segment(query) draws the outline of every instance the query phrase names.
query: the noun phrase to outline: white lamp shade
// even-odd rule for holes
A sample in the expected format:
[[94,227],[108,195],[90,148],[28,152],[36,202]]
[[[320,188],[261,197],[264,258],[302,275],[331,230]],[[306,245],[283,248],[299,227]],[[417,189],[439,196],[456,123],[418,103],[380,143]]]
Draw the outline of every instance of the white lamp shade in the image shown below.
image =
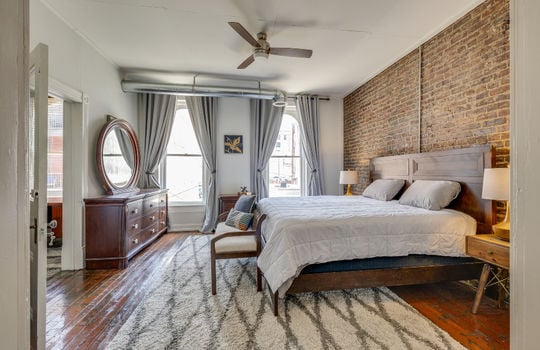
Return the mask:
[[484,172],[482,194],[482,198],[486,199],[495,200],[499,200],[504,201],[510,199],[510,168],[485,168]]
[[357,171],[353,170],[343,170],[345,171],[340,171],[340,184],[357,184],[358,182],[358,175]]

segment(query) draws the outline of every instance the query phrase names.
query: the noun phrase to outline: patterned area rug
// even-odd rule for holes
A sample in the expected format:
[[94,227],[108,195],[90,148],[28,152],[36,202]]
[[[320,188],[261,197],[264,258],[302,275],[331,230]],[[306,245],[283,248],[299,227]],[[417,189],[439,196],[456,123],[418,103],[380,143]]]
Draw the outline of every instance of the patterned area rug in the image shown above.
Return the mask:
[[280,317],[273,317],[268,289],[261,293],[255,291],[255,259],[234,259],[218,261],[218,295],[212,296],[210,290],[209,236],[194,236],[187,239],[147,297],[136,309],[107,348],[114,349],[325,349],[466,349],[460,344],[388,289],[383,287],[291,295],[280,306]]

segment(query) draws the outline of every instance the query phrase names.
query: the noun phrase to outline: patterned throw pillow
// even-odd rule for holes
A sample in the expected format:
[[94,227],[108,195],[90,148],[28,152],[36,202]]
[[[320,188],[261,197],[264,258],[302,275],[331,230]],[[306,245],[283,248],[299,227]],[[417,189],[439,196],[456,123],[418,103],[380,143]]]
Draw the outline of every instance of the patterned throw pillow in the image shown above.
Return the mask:
[[241,195],[235,204],[234,209],[245,213],[252,213],[255,206],[256,195]]
[[249,213],[245,213],[234,209],[231,209],[226,220],[225,224],[229,226],[234,227],[241,230],[247,230],[249,227],[253,217],[253,214]]

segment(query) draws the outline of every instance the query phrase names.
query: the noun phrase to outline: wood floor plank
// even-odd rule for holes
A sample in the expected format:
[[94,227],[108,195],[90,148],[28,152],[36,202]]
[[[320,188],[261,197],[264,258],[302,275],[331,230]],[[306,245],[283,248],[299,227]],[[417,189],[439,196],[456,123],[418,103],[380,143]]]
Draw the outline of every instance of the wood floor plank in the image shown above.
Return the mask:
[[[157,241],[130,261],[128,268],[124,270],[83,270],[72,272],[61,272],[49,279],[47,289],[47,331],[46,348],[51,349],[101,349],[112,340],[118,331],[134,310],[144,299],[151,289],[154,282],[165,270],[187,237],[195,232],[188,233],[167,233]],[[476,316],[470,312],[474,298],[474,290],[457,282],[439,284],[390,288],[397,294],[457,340],[471,349],[509,349],[509,309],[496,309],[494,300],[485,297]]]

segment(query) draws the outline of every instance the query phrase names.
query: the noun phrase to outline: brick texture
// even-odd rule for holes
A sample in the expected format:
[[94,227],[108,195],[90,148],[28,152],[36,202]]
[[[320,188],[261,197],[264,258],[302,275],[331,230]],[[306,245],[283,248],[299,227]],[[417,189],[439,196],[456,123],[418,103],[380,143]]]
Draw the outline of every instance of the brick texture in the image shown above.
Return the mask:
[[[509,162],[509,0],[488,0],[480,5],[422,45],[421,50],[414,50],[344,98],[344,169],[358,169],[361,182],[353,188],[356,194],[360,194],[369,182],[368,162],[371,157],[461,148],[488,143],[496,148],[497,166],[506,166]],[[419,63],[421,57],[421,74],[419,78]]]

